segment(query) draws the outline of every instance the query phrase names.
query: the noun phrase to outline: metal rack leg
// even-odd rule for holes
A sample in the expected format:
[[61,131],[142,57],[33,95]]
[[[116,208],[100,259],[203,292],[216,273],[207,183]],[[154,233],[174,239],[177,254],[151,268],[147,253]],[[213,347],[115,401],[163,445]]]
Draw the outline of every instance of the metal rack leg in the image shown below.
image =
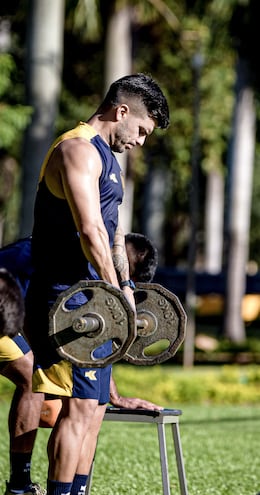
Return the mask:
[[92,482],[94,467],[94,460],[93,460],[89,474],[88,479],[87,485],[86,488],[85,495],[90,495]]
[[157,424],[158,429],[159,449],[160,453],[161,471],[162,475],[163,493],[165,495],[170,495],[170,486],[169,482],[168,465],[167,451],[166,444],[165,432],[165,428],[164,424],[160,423]]
[[181,495],[188,495],[188,491],[187,486],[183,459],[181,443],[179,427],[179,423],[173,423],[172,426],[172,431],[174,444],[178,473],[180,488]]

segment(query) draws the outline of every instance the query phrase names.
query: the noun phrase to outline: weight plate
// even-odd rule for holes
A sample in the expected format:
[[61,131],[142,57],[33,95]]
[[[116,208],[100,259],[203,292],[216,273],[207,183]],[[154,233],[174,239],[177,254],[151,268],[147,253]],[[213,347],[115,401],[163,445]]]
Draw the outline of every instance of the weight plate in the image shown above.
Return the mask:
[[[184,340],[185,336],[187,317],[185,312],[177,296],[158,284],[148,283],[145,284],[137,283],[135,293],[135,298],[137,313],[137,322],[142,319],[147,320],[147,324],[142,327],[137,326],[137,336],[134,342],[123,357],[124,360],[136,365],[150,365],[159,364],[173,357]],[[164,339],[169,343],[166,349],[153,355],[146,354],[146,350],[152,345]],[[148,331],[144,331],[147,327]]]
[[[135,339],[136,335],[135,314],[121,290],[103,281],[82,280],[60,294],[49,313],[49,336],[59,355],[80,367],[103,367],[121,359]],[[110,340],[117,345],[112,346],[111,354],[103,358],[96,358],[94,354],[96,349]],[[68,309],[68,303],[72,296],[80,292],[85,296],[83,304],[75,309]],[[99,321],[95,331],[95,319]],[[86,318],[86,327],[84,321]]]

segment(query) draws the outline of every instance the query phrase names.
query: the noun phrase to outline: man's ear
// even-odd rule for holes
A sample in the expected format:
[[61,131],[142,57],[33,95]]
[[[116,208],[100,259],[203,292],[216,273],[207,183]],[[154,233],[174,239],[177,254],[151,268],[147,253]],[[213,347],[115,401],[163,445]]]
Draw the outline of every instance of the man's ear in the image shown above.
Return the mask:
[[121,120],[127,116],[129,114],[130,110],[128,105],[126,104],[122,104],[116,108],[116,119],[117,121]]

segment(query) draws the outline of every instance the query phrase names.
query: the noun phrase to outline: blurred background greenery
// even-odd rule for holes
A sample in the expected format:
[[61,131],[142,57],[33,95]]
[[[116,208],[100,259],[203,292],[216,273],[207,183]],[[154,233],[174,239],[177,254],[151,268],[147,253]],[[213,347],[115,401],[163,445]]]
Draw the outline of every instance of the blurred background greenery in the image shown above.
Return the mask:
[[[258,203],[260,194],[259,155],[259,91],[258,22],[260,5],[257,0],[147,0],[115,0],[108,2],[96,0],[2,0],[0,10],[0,244],[5,245],[21,236],[29,235],[32,229],[34,197],[41,163],[50,143],[56,136],[92,114],[111,81],[127,73],[142,71],[150,73],[159,82],[169,101],[171,124],[167,132],[156,131],[148,140],[144,148],[131,151],[121,162],[125,175],[125,206],[122,211],[125,230],[141,232],[149,236],[159,250],[159,282],[180,296],[188,313],[187,342],[191,339],[193,348],[202,306],[207,318],[215,321],[215,336],[240,345],[247,340],[251,329],[256,340],[259,332],[259,255],[260,228]],[[224,277],[220,294],[214,277],[207,291],[221,299],[215,312],[201,293],[201,283],[193,280],[196,273]],[[255,296],[254,317],[244,317],[245,293]],[[178,293],[175,273],[185,273],[184,292]],[[187,365],[194,363],[194,355],[188,355],[184,360]],[[205,326],[202,331],[208,335],[213,327]],[[254,283],[247,289],[248,276]],[[168,272],[173,274],[171,280],[165,276]],[[245,301],[248,309],[253,299]]]

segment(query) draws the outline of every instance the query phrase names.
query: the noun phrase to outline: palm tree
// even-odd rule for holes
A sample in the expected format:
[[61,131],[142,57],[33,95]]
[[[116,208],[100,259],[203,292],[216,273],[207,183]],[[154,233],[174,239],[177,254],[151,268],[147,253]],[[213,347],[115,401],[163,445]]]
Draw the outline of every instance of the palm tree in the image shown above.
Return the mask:
[[245,326],[241,314],[241,306],[246,286],[246,264],[248,259],[248,255],[252,186],[252,182],[254,163],[255,137],[255,124],[256,120],[254,100],[254,92],[250,82],[248,66],[248,62],[240,58],[238,62],[237,75],[238,73],[237,91],[232,148],[232,158],[230,180],[231,187],[228,232],[227,280],[226,289],[226,303],[224,323],[224,333],[231,340],[235,342],[242,342],[246,337]]
[[26,76],[27,102],[33,109],[32,119],[25,132],[22,161],[23,169],[23,174],[20,236],[31,234],[33,219],[33,207],[40,167],[44,157],[54,137],[54,126],[61,83],[61,77],[63,54],[63,33],[65,0],[29,0],[28,7],[28,23],[26,61]]
[[[132,72],[132,34],[131,30],[132,24],[132,7],[129,5],[124,5],[118,9],[118,2],[110,2],[110,13],[106,28],[105,50],[104,93],[113,81]],[[134,191],[133,182],[128,174],[128,158],[127,154],[122,154],[117,157],[123,171],[125,178],[125,195],[124,202],[120,210],[120,221],[124,232],[130,232],[132,224],[133,192]]]

